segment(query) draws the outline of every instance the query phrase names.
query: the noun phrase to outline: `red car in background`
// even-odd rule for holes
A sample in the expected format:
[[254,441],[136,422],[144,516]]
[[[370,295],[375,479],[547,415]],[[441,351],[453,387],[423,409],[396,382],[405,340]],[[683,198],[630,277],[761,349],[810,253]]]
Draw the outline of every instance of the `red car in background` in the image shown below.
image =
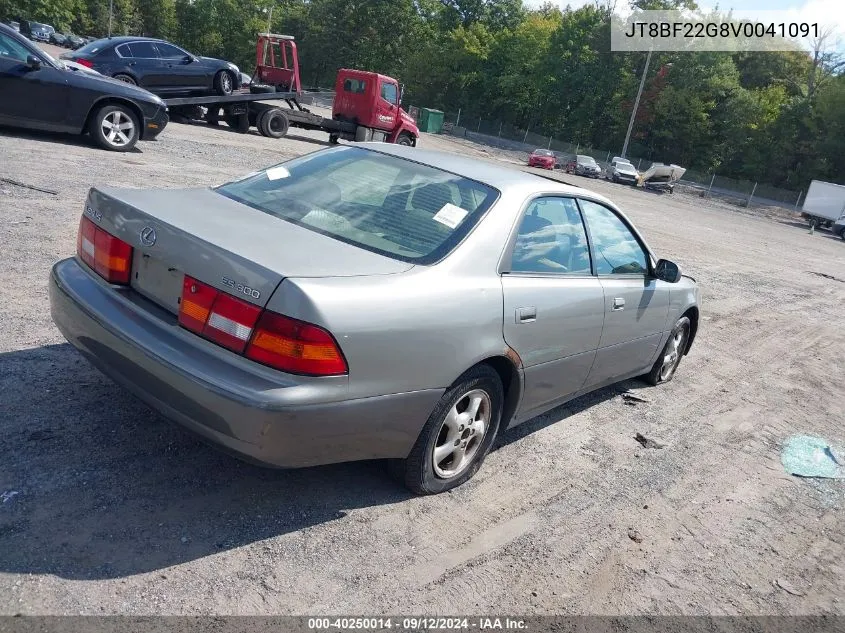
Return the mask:
[[549,169],[554,169],[556,164],[556,158],[554,153],[547,149],[537,149],[529,155],[528,162],[528,166],[533,167],[537,167]]

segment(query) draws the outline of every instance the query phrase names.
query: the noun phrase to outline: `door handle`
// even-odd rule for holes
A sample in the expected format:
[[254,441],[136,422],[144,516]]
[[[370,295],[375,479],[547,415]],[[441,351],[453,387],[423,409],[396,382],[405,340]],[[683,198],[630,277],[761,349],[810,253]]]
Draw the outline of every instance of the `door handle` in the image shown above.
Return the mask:
[[619,311],[624,310],[625,304],[625,300],[622,298],[614,298],[612,304],[612,311]]
[[529,307],[522,307],[516,308],[515,317],[516,323],[528,323],[536,321],[537,312],[535,307],[531,306]]

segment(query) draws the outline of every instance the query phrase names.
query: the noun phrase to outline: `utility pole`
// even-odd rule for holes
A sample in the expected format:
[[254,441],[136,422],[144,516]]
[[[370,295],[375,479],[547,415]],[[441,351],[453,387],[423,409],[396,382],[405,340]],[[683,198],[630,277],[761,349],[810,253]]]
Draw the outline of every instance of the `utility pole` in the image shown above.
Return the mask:
[[109,19],[108,33],[108,37],[110,38],[112,33],[112,29],[113,7],[113,0],[110,0]]
[[623,147],[621,155],[622,158],[626,158],[627,151],[634,123],[643,89],[652,53],[652,49],[649,49],[641,79],[638,91],[632,112]]

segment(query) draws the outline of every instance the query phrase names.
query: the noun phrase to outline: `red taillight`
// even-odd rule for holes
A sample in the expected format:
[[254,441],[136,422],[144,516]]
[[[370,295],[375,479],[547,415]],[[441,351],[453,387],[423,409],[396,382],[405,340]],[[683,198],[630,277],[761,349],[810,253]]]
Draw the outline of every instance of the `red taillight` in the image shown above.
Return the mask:
[[89,68],[93,68],[93,62],[87,59],[83,58],[77,58],[75,61],[80,64]]
[[183,284],[183,290],[180,305],[179,322],[187,328],[220,345],[238,353],[242,353],[252,333],[253,328],[262,310],[258,307],[219,291],[186,275]]
[[84,262],[110,283],[121,284],[128,284],[130,280],[132,249],[130,245],[120,240],[94,224],[91,220],[83,216],[80,221],[77,246],[77,252],[80,258]]
[[345,374],[348,370],[346,362],[336,342],[329,332],[317,326],[271,312],[265,311],[258,320],[253,337],[246,351],[246,356],[258,362],[292,373],[324,376]]
[[213,288],[186,275],[180,303],[179,323],[185,328],[237,353],[242,353],[252,360],[291,373],[320,376],[347,374],[346,362],[332,335],[320,327],[265,310]]

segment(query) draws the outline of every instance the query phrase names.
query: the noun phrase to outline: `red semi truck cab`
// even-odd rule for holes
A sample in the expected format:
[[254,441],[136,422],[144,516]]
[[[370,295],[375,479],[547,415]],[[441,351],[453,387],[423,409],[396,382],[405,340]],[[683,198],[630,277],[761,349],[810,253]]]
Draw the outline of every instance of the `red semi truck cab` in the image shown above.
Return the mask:
[[[303,114],[290,112],[286,115],[292,125],[329,131],[331,142],[336,142],[340,138],[358,141],[380,141],[415,146],[420,133],[412,117],[401,108],[401,86],[395,79],[378,73],[348,69],[340,69],[337,74],[332,112],[332,119],[318,123]],[[256,47],[256,68],[253,81],[273,87],[280,91],[294,93],[298,96],[302,94],[297,47],[293,36],[264,33],[259,35]]]
[[332,114],[333,119],[350,122],[372,131],[362,133],[369,138],[362,139],[359,132],[357,140],[384,140],[388,142],[415,145],[420,132],[413,119],[401,108],[401,97],[402,89],[398,82],[391,77],[372,72],[349,69],[340,69],[337,74]]

